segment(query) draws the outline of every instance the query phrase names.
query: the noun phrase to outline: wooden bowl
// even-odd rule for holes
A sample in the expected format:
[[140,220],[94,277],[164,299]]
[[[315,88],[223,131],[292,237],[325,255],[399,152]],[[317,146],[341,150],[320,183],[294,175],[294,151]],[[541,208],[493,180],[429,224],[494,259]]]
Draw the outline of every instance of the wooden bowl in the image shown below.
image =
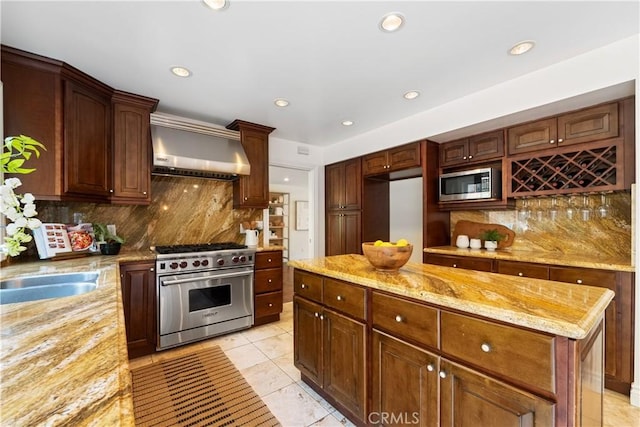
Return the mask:
[[396,271],[407,263],[412,254],[413,246],[409,244],[405,246],[374,246],[374,242],[364,242],[362,245],[362,250],[364,255],[370,263],[376,270],[383,271]]

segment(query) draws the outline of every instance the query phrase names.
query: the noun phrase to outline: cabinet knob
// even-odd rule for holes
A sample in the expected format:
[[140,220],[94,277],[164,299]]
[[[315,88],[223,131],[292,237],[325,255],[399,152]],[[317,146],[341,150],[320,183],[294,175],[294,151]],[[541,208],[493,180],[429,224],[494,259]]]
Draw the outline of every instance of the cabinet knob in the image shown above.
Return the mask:
[[149,270],[150,272],[154,272],[155,270],[152,266]]
[[307,288],[307,287],[303,282],[301,285],[301,289],[303,289]]
[[463,156],[463,159],[466,160],[467,158],[467,156]]
[[401,323],[403,320],[402,316],[398,315],[395,316],[395,321],[399,323]]
[[519,272],[518,275],[519,276],[521,277],[525,275],[521,272]]
[[433,372],[435,369],[434,365],[432,364],[428,364],[427,367],[426,367],[429,372]]
[[272,279],[268,279],[268,283],[272,283]]
[[272,259],[270,258],[269,257],[267,261],[270,263],[272,262]]
[[491,344],[486,343],[482,343],[481,346],[481,350],[486,353],[489,353],[492,349],[490,345]]
[[320,317],[320,320],[324,320],[324,315],[320,315],[319,319]]
[[115,190],[111,189],[110,188],[109,193],[114,193],[114,191]]
[[469,155],[468,158],[471,159],[474,157],[471,155]]
[[549,141],[550,144],[554,144],[555,143],[555,139],[554,141],[553,139]]
[[440,371],[439,374],[440,378],[444,378],[442,379],[446,378],[447,375],[445,371]]
[[578,284],[582,284],[583,283],[582,279],[577,279],[579,280],[576,280],[577,285]]
[[247,199],[248,201],[248,197],[244,197],[245,202]]
[[269,307],[273,307],[273,304],[271,303],[268,304]]
[[452,266],[453,268],[457,268],[457,264],[454,263]]
[[343,297],[339,295],[335,298],[339,301],[343,301]]
[[562,140],[564,139],[560,138],[558,139],[558,143],[560,143],[564,141]]
[[142,194],[144,195],[147,195],[147,192],[145,191],[144,190]]
[[315,317],[319,317],[319,313],[318,312],[314,312]]

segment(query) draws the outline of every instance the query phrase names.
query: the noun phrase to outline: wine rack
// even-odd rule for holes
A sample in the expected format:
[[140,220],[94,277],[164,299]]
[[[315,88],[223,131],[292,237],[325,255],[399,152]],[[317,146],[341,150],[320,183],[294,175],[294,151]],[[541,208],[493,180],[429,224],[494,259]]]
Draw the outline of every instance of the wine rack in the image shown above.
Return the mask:
[[561,152],[553,151],[533,157],[519,158],[510,158],[508,163],[510,180],[508,191],[510,197],[517,197],[586,192],[612,191],[623,189],[620,181],[618,168],[622,161],[623,151],[617,143],[612,145],[602,145],[589,148],[572,149]]

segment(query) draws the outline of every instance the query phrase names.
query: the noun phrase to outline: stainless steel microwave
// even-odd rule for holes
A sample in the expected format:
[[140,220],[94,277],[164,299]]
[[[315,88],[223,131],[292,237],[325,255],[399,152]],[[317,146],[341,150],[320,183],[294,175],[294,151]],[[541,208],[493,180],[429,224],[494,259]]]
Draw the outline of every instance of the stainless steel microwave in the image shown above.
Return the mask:
[[468,170],[440,175],[439,180],[439,201],[444,202],[448,201],[471,200],[483,200],[500,199],[502,187],[501,178],[501,170],[494,168],[478,168],[480,169]]

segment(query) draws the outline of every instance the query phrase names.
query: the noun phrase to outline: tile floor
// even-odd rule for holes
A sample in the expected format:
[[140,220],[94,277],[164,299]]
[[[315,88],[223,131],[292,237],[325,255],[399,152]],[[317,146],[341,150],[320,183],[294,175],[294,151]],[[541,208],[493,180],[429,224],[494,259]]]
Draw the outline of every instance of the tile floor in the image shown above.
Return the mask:
[[[280,321],[243,331],[131,360],[130,367],[134,368],[208,346],[219,345],[256,392],[260,396],[284,427],[311,426],[354,426],[343,415],[300,380],[300,373],[293,365],[293,321],[292,302],[284,303],[284,309]],[[640,408],[630,406],[628,397],[607,390],[605,394],[605,420],[604,427],[640,427]]]

